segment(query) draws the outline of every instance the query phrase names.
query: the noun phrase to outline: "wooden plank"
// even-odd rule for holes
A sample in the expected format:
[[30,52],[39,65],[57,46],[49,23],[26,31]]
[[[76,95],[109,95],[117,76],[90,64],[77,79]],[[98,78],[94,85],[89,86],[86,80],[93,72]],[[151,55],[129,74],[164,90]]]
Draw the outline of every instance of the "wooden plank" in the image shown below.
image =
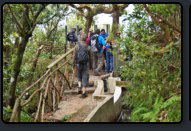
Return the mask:
[[58,63],[71,53],[75,50],[74,49],[73,47],[72,49],[63,55],[52,63],[47,67],[49,69],[56,65]]
[[39,117],[39,114],[42,100],[42,91],[40,94],[39,104],[38,102],[38,107],[35,118],[34,122],[38,122],[37,121]]

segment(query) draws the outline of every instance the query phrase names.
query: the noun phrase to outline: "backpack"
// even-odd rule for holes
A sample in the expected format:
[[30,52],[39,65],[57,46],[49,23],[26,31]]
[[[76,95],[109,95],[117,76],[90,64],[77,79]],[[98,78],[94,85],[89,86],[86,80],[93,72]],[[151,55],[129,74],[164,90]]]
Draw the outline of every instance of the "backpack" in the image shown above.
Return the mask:
[[77,44],[79,45],[79,49],[77,55],[77,60],[78,64],[87,64],[89,60],[88,49],[88,45],[83,46],[83,44],[82,46],[80,42]]
[[74,37],[74,32],[69,32],[67,35],[67,40],[69,41],[73,41]]
[[102,47],[102,44],[99,44],[98,37],[100,36],[95,36],[95,35],[91,37],[91,40],[90,38],[92,52],[94,52],[95,53],[100,51]]

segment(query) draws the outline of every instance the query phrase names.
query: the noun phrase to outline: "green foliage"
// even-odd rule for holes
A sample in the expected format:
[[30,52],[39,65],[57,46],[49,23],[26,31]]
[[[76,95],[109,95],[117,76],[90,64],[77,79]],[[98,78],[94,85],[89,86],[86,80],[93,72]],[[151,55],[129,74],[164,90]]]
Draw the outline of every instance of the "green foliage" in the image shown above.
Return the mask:
[[9,121],[10,117],[11,119],[12,110],[10,106],[5,107],[4,105],[3,107],[3,120],[5,121]]
[[74,14],[72,15],[71,16],[67,18],[66,24],[68,27],[68,33],[70,31],[72,27],[76,27],[76,29],[78,24],[81,28],[82,27],[83,32],[85,28],[85,20],[82,18],[78,19],[79,16]]
[[[123,98],[123,103],[130,106],[133,110],[131,117],[131,121],[144,122],[179,122],[181,119],[181,96],[180,98],[181,90],[181,55],[180,46],[181,48],[180,38],[178,38],[174,41],[169,43],[165,39],[166,35],[164,38],[159,37],[161,32],[156,30],[161,30],[158,25],[157,25],[147,17],[149,16],[143,12],[143,7],[139,5],[134,5],[135,8],[133,13],[129,15],[129,24],[124,36],[118,43],[120,43],[126,47],[123,54],[127,57],[130,53],[133,57],[132,61],[127,61],[125,66],[118,69],[120,73],[122,80],[130,81],[131,85],[127,89],[127,94]],[[173,10],[180,7],[176,5],[169,6],[171,5],[149,5],[149,9],[154,13],[157,13],[171,21],[173,20],[167,12],[174,16],[172,9]],[[165,7],[167,9],[168,6],[168,10],[164,10]]]
[[[148,44],[141,42],[127,39],[123,42],[128,43],[128,47],[131,52],[134,58],[126,64],[120,71],[120,75],[122,79],[127,81],[131,81],[132,84],[128,88],[128,92],[126,95],[124,102],[134,108],[131,121],[155,122],[157,121],[180,121],[182,115],[176,115],[175,113],[180,112],[180,98],[176,94],[180,92],[181,80],[180,78],[181,74],[181,63],[180,58],[181,55],[178,49],[179,44],[171,43],[165,47],[168,51],[167,53],[157,54],[156,52],[161,50],[159,45],[155,44],[151,45],[146,45]],[[161,110],[165,110],[167,114],[168,114],[166,118],[162,118],[159,120],[159,115]],[[164,101],[165,98],[172,95],[172,97],[166,101]],[[172,110],[173,107],[174,114],[168,110]]]
[[30,122],[31,121],[31,117],[27,114],[23,112],[21,112],[21,122]]
[[68,121],[70,119],[71,115],[65,115],[64,118],[63,116],[61,120],[66,121]]

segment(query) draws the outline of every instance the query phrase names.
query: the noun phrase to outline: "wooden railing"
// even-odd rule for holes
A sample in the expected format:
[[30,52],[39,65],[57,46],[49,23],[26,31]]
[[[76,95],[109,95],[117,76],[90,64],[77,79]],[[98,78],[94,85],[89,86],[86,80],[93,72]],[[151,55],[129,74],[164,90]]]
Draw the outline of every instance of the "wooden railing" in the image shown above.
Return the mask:
[[[64,90],[65,90],[67,86],[70,90],[73,80],[73,72],[72,74],[72,78],[69,78],[68,65],[69,64],[71,64],[69,60],[72,60],[74,48],[73,48],[67,52],[59,58],[57,59],[48,66],[47,67],[47,71],[35,82],[30,86],[26,88],[16,100],[15,103],[11,117],[10,122],[16,122],[14,121],[20,122],[21,120],[21,114],[22,108],[28,104],[34,97],[34,96],[39,94],[39,99],[37,107],[37,110],[35,115],[34,122],[43,122],[44,120],[45,107],[50,107],[51,110],[55,111],[59,103],[59,102],[63,95]],[[34,91],[28,98],[27,100],[24,100],[24,96],[33,88],[38,84],[41,84],[39,88]]]

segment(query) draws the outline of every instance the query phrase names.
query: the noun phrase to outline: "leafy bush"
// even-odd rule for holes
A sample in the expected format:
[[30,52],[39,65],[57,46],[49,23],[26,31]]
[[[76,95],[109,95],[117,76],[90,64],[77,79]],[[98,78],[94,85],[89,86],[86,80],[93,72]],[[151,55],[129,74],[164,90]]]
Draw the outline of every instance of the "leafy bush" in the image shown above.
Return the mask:
[[181,96],[180,98],[181,90],[181,59],[180,61],[181,55],[179,51],[180,42],[171,43],[163,48],[156,44],[149,45],[145,43],[139,41],[126,39],[124,42],[128,43],[128,47],[131,52],[133,56],[132,60],[127,62],[127,63],[123,68],[119,70],[121,76],[123,80],[130,81],[132,84],[126,89],[128,90],[126,95],[124,98],[124,104],[130,105],[130,107],[134,108],[132,114],[131,121],[153,122],[162,121],[172,121],[179,122],[181,119]]

